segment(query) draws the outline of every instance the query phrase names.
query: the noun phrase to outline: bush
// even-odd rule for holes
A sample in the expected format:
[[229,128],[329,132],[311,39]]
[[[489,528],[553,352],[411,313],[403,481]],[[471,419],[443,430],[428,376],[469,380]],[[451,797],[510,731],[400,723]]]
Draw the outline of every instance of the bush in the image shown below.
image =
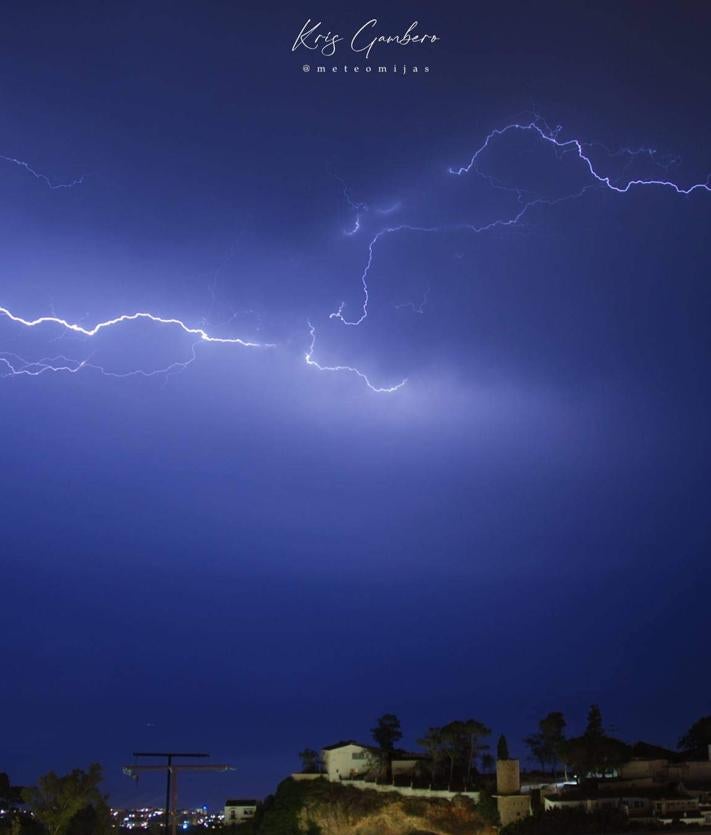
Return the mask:
[[492,825],[497,826],[500,822],[497,801],[487,790],[482,788],[480,792],[479,801],[476,805],[476,809],[483,820]]

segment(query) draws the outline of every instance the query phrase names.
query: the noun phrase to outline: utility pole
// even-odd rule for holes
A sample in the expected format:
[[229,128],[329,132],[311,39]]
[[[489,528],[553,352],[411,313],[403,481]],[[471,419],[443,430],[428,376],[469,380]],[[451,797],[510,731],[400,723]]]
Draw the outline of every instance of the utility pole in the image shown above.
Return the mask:
[[164,752],[134,752],[133,757],[157,757],[166,758],[166,763],[162,765],[131,765],[123,767],[123,772],[129,776],[137,779],[140,772],[165,771],[167,775],[164,827],[164,835],[176,835],[177,789],[177,776],[180,771],[218,771],[222,772],[232,770],[231,766],[224,764],[191,764],[173,763],[173,758],[206,758],[210,754],[202,753]]

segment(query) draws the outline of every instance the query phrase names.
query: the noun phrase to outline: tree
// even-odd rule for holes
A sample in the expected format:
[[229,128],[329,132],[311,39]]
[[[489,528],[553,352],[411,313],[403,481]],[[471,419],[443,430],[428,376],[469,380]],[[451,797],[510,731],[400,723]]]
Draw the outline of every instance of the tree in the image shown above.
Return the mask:
[[683,750],[706,749],[708,745],[711,745],[711,716],[705,716],[697,720],[679,740],[678,747]]
[[497,749],[497,760],[505,760],[509,759],[509,751],[507,742],[506,738],[503,734],[498,738]]
[[0,829],[10,835],[22,835],[23,831],[30,835],[34,835],[40,828],[37,822],[19,808],[23,802],[22,795],[23,787],[13,785],[6,773],[0,772]]
[[524,741],[531,753],[534,759],[537,760],[540,765],[542,771],[544,771],[547,758],[547,753],[544,739],[540,731],[525,737]]
[[590,708],[588,714],[585,736],[589,738],[601,738],[604,734],[601,711],[597,704],[593,704]]
[[441,730],[442,748],[445,756],[449,763],[449,779],[448,784],[450,788],[454,777],[456,765],[464,758],[463,750],[467,744],[464,739],[463,722],[456,720],[442,727]]
[[534,758],[539,762],[542,770],[549,764],[554,771],[556,763],[560,762],[562,747],[565,739],[564,734],[566,723],[562,713],[558,712],[551,712],[538,722],[539,731],[525,738],[525,742]]
[[482,769],[486,772],[490,772],[494,770],[495,762],[495,758],[491,754],[487,752],[482,755]]
[[387,782],[392,780],[392,755],[395,749],[395,745],[402,737],[402,733],[399,719],[395,714],[387,713],[378,718],[376,727],[371,730],[372,736],[380,749],[381,769]]
[[476,805],[477,812],[481,815],[482,819],[494,827],[498,827],[500,823],[500,818],[498,810],[498,806],[496,798],[492,796],[486,788],[482,788],[479,795],[479,799]]
[[468,786],[471,780],[471,773],[477,759],[489,746],[482,742],[484,738],[490,735],[491,731],[488,727],[479,721],[470,719],[463,723],[465,732],[468,738],[468,750],[466,756],[466,782]]
[[59,776],[52,771],[40,777],[37,786],[22,790],[23,799],[31,808],[38,820],[44,824],[50,835],[64,835],[70,831],[70,827],[76,816],[88,807],[93,807],[98,817],[102,815],[106,807],[106,800],[99,790],[99,785],[102,779],[102,769],[98,763],[93,763],[87,771],[75,769],[67,775]]
[[442,762],[447,762],[449,766],[449,785],[451,786],[456,776],[469,785],[473,768],[477,759],[488,747],[482,740],[492,732],[487,726],[476,720],[456,720],[438,728],[430,728],[424,738],[417,741],[429,754],[432,762],[433,782],[436,782],[436,775]]
[[302,772],[307,773],[317,773],[321,771],[321,761],[319,753],[313,749],[307,748],[299,753],[302,765]]
[[87,805],[80,809],[71,821],[67,831],[67,835],[111,835],[113,829],[110,809],[102,797],[98,802]]
[[561,746],[565,738],[566,721],[562,713],[558,711],[554,711],[547,714],[539,723],[540,730],[552,754],[557,758],[559,755]]
[[0,808],[12,808],[17,804],[22,802],[22,788],[18,786],[13,786],[10,781],[9,777],[5,772],[0,772]]
[[423,738],[416,741],[422,747],[428,755],[431,763],[431,782],[433,786],[437,784],[437,779],[440,772],[442,763],[444,759],[444,743],[442,729],[437,727],[430,727]]
[[387,713],[378,718],[376,727],[371,731],[374,740],[382,750],[393,751],[395,745],[402,737],[402,733],[399,719],[395,714]]
[[579,777],[584,778],[592,774],[605,774],[616,767],[629,760],[631,753],[629,746],[620,740],[605,735],[600,709],[596,704],[590,708],[585,732],[582,736],[565,741],[561,747],[562,760],[571,766]]

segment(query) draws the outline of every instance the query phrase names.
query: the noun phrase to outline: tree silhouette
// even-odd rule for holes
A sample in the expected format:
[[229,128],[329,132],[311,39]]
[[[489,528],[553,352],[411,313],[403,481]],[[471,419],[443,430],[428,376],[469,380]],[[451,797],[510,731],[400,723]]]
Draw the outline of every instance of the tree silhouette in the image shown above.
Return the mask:
[[319,753],[313,749],[307,748],[299,753],[302,765],[302,772],[307,773],[318,773],[321,769],[321,762]]
[[378,718],[376,727],[371,730],[372,736],[380,749],[381,769],[387,782],[392,780],[392,755],[395,749],[395,745],[402,737],[400,721],[396,715],[391,713],[387,713]]
[[564,742],[561,747],[562,757],[567,764],[571,765],[580,778],[584,778],[592,774],[605,774],[616,767],[629,760],[632,750],[622,741],[606,735],[604,731],[600,709],[597,705],[592,705],[589,712],[586,730],[582,736],[570,739]]
[[538,732],[526,737],[525,741],[535,759],[540,763],[541,769],[545,770],[546,765],[551,765],[554,769],[557,762],[559,762],[564,741],[564,731],[566,724],[562,712],[551,712],[538,722],[539,728]]
[[70,829],[71,824],[80,813],[88,814],[85,810],[89,807],[93,808],[97,820],[104,818],[107,807],[105,798],[98,789],[102,778],[102,769],[98,763],[93,763],[87,771],[75,769],[65,776],[59,776],[52,771],[40,777],[37,786],[24,789],[22,795],[25,802],[29,805],[37,819],[44,824],[50,835],[65,835]]
[[685,750],[702,749],[711,744],[711,716],[705,716],[697,720],[680,739],[678,743],[679,748]]

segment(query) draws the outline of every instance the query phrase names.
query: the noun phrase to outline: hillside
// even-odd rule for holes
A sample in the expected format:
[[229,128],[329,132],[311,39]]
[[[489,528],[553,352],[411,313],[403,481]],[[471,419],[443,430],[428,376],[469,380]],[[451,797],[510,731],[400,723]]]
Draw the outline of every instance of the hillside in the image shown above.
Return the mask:
[[253,828],[254,835],[480,835],[494,835],[494,828],[486,823],[472,801],[462,797],[450,801],[438,799],[406,798],[398,795],[363,790],[322,780],[301,783],[288,778],[280,784],[275,795],[267,800]]

